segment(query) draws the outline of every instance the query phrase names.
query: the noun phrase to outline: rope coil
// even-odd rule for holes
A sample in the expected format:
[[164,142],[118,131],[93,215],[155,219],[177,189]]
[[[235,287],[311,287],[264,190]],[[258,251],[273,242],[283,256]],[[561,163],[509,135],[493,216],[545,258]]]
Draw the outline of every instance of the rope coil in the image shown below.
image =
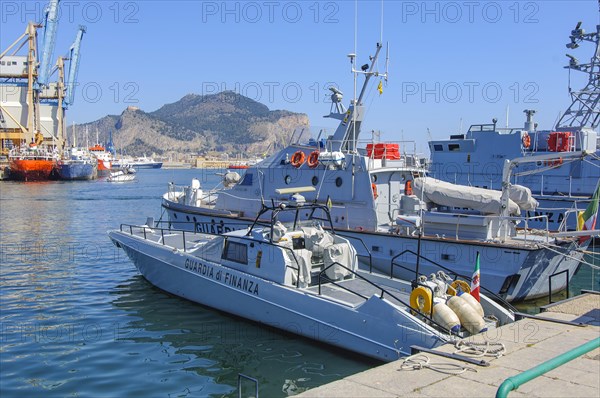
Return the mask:
[[481,357],[488,356],[498,358],[502,357],[506,352],[506,348],[503,343],[491,343],[487,341],[479,343],[477,342],[470,342],[462,340],[456,342],[455,345],[456,351],[453,353],[457,354],[459,353],[476,357]]
[[463,365],[446,362],[430,363],[430,359],[427,355],[421,354],[417,354],[401,359],[399,371],[408,370],[420,370],[426,368],[441,373],[453,375],[458,375],[468,371],[478,372],[476,369]]

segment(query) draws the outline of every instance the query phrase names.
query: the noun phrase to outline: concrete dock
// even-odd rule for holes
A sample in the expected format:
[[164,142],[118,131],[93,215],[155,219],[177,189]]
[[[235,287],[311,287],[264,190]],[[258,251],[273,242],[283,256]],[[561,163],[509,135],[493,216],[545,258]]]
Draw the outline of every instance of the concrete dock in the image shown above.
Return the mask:
[[[425,367],[414,369],[410,367],[401,370],[402,360],[386,364],[304,392],[298,397],[485,397],[494,397],[498,388],[505,379],[523,372],[600,336],[600,293],[587,293],[571,299],[543,307],[543,312],[536,316],[583,324],[579,326],[530,318],[526,318],[492,331],[475,336],[467,341],[483,343],[502,343],[506,351],[500,358],[486,356],[473,359],[486,361],[490,365],[485,367],[424,352],[433,368],[451,364],[468,369],[460,374],[447,374]],[[509,397],[600,397],[600,349],[595,349],[523,385],[510,393]],[[455,353],[456,346],[448,344],[435,349],[442,352]]]

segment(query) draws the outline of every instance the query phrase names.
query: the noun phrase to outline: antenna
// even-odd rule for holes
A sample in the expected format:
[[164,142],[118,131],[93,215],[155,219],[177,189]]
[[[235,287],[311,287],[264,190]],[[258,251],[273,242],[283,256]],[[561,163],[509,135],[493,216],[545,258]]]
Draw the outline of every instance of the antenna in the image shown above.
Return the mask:
[[[381,0],[381,14],[380,19],[381,17],[380,28],[380,43],[384,42],[383,41],[383,37],[384,17],[384,0]],[[600,3],[600,0],[599,1]]]

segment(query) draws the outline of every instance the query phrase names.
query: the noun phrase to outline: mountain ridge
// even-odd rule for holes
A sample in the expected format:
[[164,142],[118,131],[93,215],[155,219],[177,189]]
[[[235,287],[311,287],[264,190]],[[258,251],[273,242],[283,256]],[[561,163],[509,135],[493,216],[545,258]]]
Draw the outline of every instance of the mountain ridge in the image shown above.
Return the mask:
[[[209,95],[187,94],[177,101],[164,105],[152,112],[146,112],[136,107],[128,107],[119,115],[107,115],[95,121],[74,126],[78,143],[86,142],[86,128],[89,133],[88,142],[94,137],[97,131],[102,134],[100,141],[106,143],[109,131],[113,131],[113,141],[118,151],[134,156],[148,155],[171,156],[219,153],[224,152],[235,156],[240,155],[245,156],[262,154],[272,147],[287,141],[295,129],[308,127],[309,123],[308,115],[284,110],[271,110],[265,105],[232,91],[226,91]],[[70,140],[72,135],[67,134]]]

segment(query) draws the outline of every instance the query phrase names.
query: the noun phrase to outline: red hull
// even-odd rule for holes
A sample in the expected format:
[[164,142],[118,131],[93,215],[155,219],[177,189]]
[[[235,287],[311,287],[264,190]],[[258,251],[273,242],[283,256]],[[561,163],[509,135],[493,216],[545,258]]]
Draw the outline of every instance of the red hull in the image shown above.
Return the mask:
[[247,165],[230,165],[229,164],[228,169],[247,169],[250,167]]
[[22,181],[45,181],[50,179],[52,171],[55,167],[55,161],[50,159],[11,159],[9,166],[11,179]]

